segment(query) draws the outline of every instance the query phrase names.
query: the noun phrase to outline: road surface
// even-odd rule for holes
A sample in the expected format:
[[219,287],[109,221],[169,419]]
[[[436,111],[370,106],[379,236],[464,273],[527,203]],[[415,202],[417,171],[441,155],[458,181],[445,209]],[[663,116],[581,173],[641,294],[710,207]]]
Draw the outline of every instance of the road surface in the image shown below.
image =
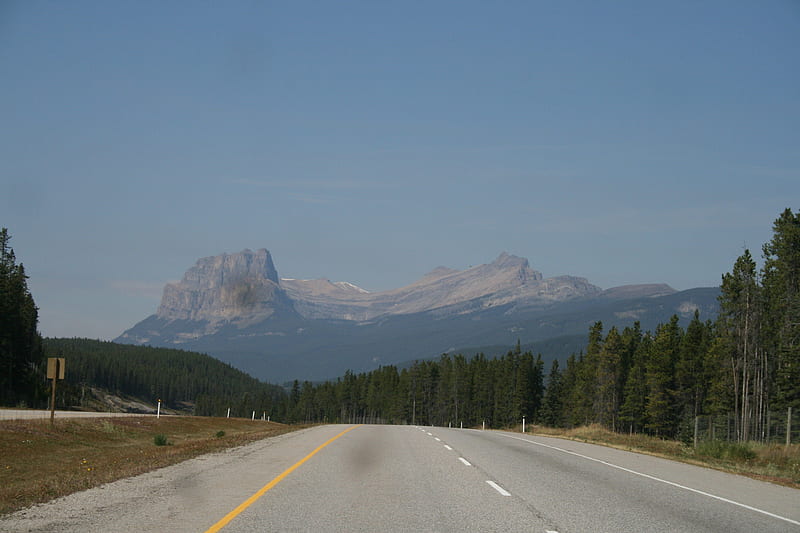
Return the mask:
[[577,442],[503,432],[400,426],[342,426],[330,425],[290,433],[222,453],[205,456],[135,478],[124,480],[17,513],[0,521],[0,531],[147,531],[226,532],[277,531],[550,532],[777,532],[800,531],[800,491],[667,460]]

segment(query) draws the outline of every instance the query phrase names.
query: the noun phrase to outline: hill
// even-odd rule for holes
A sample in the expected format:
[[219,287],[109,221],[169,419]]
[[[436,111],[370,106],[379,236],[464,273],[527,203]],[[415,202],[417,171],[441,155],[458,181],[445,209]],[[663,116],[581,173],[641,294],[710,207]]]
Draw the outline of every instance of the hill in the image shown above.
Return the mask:
[[[145,412],[160,399],[164,407],[195,414],[223,416],[227,413],[227,407],[232,407],[232,416],[247,416],[254,410],[258,412],[268,411],[279,419],[285,410],[286,395],[282,388],[262,382],[231,366],[208,355],[181,350],[128,345],[95,340],[74,338],[70,339],[44,338],[44,353],[49,357],[64,357],[66,361],[66,380],[57,387],[57,408],[87,409],[98,408],[136,412]],[[125,405],[111,397],[111,403],[98,406],[97,401],[105,403],[106,395],[99,391],[106,391],[116,398],[129,398]]]

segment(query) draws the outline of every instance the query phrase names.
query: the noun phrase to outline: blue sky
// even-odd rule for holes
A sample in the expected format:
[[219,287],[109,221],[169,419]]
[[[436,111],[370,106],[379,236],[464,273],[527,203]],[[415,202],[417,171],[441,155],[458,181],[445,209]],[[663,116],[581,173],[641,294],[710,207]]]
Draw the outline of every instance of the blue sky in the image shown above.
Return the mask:
[[716,285],[746,245],[758,256],[780,211],[800,205],[800,9],[798,1],[523,2],[192,2],[0,1],[0,226],[8,228],[17,257],[25,264],[44,335],[111,339],[156,310],[164,283],[178,279],[200,257],[265,247],[270,250],[282,277],[342,279],[374,291],[407,285],[439,265],[462,269],[491,261],[503,251],[525,257],[546,276],[579,275],[604,288],[630,283],[665,282],[678,289]]

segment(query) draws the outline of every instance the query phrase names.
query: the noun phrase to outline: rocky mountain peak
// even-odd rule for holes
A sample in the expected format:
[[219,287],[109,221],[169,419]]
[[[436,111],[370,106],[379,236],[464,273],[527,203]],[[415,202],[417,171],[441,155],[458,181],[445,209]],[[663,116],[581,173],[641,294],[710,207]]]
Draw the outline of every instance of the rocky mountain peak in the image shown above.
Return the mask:
[[500,268],[522,266],[528,266],[528,259],[516,256],[504,251],[490,264]]
[[260,249],[255,252],[246,249],[238,253],[201,258],[184,275],[180,282],[166,284],[157,314],[158,318],[201,320],[215,322],[226,320],[250,321],[263,319],[269,316],[279,307],[292,308],[280,287],[278,274],[268,250]]
[[509,254],[503,251],[490,265],[483,265],[492,271],[505,273],[511,275],[511,279],[523,284],[528,282],[539,281],[543,280],[543,275],[539,272],[531,268],[528,259]]

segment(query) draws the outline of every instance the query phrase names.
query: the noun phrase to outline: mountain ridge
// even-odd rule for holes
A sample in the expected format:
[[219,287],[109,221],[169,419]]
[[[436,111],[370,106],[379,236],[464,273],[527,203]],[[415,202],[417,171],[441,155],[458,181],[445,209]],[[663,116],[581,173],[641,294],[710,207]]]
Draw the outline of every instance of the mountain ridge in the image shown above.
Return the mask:
[[180,282],[167,284],[158,311],[122,333],[115,342],[182,348],[208,353],[263,379],[324,379],[340,375],[346,370],[365,371],[377,366],[428,357],[469,346],[513,345],[518,339],[527,344],[565,335],[583,335],[595,320],[622,327],[641,320],[643,328],[654,327],[676,313],[687,322],[697,309],[705,316],[716,314],[716,288],[677,292],[666,284],[638,284],[603,289],[578,276],[545,277],[531,267],[527,259],[503,253],[490,263],[459,270],[439,266],[406,287],[371,293],[350,282],[336,282],[326,279],[302,280],[279,276],[267,249],[200,258]]

